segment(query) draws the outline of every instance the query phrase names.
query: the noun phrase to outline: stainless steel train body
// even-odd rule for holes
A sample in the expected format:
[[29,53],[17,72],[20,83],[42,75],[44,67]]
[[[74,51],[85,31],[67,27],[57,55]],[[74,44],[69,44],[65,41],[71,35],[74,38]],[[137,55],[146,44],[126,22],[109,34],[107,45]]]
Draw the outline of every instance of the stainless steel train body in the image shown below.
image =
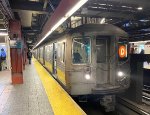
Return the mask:
[[130,83],[130,71],[128,51],[128,44],[127,33],[115,26],[109,24],[105,24],[99,25],[90,24],[88,25],[83,25],[73,29],[66,34],[40,47],[35,50],[35,56],[54,76],[58,81],[62,83],[70,94],[76,96],[80,95],[101,94],[103,95],[108,94],[114,94],[124,90],[128,88]]

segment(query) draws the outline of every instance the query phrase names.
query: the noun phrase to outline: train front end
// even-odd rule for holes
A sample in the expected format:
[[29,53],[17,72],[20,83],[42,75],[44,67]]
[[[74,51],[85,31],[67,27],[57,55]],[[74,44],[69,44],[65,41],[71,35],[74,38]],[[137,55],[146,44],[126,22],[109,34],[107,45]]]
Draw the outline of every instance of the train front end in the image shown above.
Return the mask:
[[95,67],[97,69],[93,70],[96,71],[96,86],[92,89],[92,93],[97,94],[113,94],[121,92],[128,88],[130,83],[130,67],[128,51],[128,41],[126,38],[118,36],[115,37],[111,36],[97,36],[96,38],[96,42]]
[[72,55],[71,53],[72,61],[71,68],[72,68],[69,75],[70,79],[71,87],[70,93],[71,95],[82,96],[88,95],[93,96],[98,96],[102,97],[100,103],[106,107],[107,107],[107,111],[109,111],[113,110],[114,105],[110,107],[110,102],[114,102],[116,94],[124,91],[129,87],[130,83],[130,67],[128,51],[128,38],[126,32],[125,32],[119,28],[112,25],[106,24],[107,25],[102,25],[94,27],[95,26],[89,26],[92,30],[90,32],[87,25],[86,29],[85,26],[83,30],[81,29],[79,33],[73,35],[72,44]]

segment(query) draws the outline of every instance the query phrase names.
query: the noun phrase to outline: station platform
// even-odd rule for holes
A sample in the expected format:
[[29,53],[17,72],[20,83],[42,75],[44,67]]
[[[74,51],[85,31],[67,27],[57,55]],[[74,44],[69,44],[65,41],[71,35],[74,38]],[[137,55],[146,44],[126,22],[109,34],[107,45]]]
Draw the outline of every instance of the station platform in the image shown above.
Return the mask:
[[74,101],[68,94],[57,82],[45,69],[36,59],[33,59],[31,65],[26,65],[25,70],[23,73],[24,78],[24,82],[23,84],[13,85],[11,83],[11,72],[6,70],[0,72],[0,115],[86,115],[86,114]]

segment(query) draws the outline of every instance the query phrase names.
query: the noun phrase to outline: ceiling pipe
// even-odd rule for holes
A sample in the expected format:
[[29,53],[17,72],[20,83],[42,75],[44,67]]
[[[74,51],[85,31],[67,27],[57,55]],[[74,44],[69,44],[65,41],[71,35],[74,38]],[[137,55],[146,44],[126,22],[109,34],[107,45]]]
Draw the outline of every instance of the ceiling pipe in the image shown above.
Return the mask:
[[47,5],[48,1],[49,0],[46,0],[44,1],[43,10],[46,10]]
[[49,0],[48,1],[48,2],[50,5],[53,11],[53,13],[55,9],[51,1]]
[[130,35],[133,37],[145,36],[149,36],[150,34],[150,33],[145,33],[147,34],[142,34]]
[[11,19],[14,19],[14,16],[9,3],[8,0],[0,0],[0,9],[7,18],[10,18],[7,20]]
[[[43,10],[46,9],[47,5],[47,1],[51,7],[53,12],[54,12],[55,9],[51,1],[49,0],[45,0],[44,7],[43,5]],[[47,14],[41,24],[40,31],[42,31],[42,29],[46,22],[49,17],[49,16],[51,12],[48,14]]]
[[[39,37],[39,41],[36,43],[32,49],[32,50],[34,49],[41,44],[44,40],[48,38],[48,36],[50,36],[53,32],[54,31],[63,23],[74,13],[89,0],[62,0],[59,5],[56,9],[52,16],[50,17],[52,18],[49,18],[42,30],[42,32]],[[67,7],[64,7],[65,6]]]

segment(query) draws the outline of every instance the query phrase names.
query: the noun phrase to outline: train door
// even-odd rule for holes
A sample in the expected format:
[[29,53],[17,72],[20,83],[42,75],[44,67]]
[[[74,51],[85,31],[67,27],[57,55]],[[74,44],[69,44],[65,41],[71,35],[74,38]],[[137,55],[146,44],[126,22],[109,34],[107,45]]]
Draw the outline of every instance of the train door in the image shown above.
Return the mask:
[[45,46],[43,46],[43,65],[45,65]]
[[110,47],[109,49],[110,44],[109,46],[110,42],[108,41],[110,41],[109,37],[105,36],[97,36],[96,39],[96,61],[97,65],[96,70],[96,79],[97,85],[108,84],[109,82],[110,72],[109,67],[110,69],[109,61]]
[[37,50],[37,60],[39,60],[39,54],[40,56],[39,47]]
[[52,66],[53,70],[53,74],[57,74],[57,43],[53,43],[53,62]]
[[41,47],[40,50],[40,61],[43,65],[43,55],[44,51],[43,53],[43,47]]

